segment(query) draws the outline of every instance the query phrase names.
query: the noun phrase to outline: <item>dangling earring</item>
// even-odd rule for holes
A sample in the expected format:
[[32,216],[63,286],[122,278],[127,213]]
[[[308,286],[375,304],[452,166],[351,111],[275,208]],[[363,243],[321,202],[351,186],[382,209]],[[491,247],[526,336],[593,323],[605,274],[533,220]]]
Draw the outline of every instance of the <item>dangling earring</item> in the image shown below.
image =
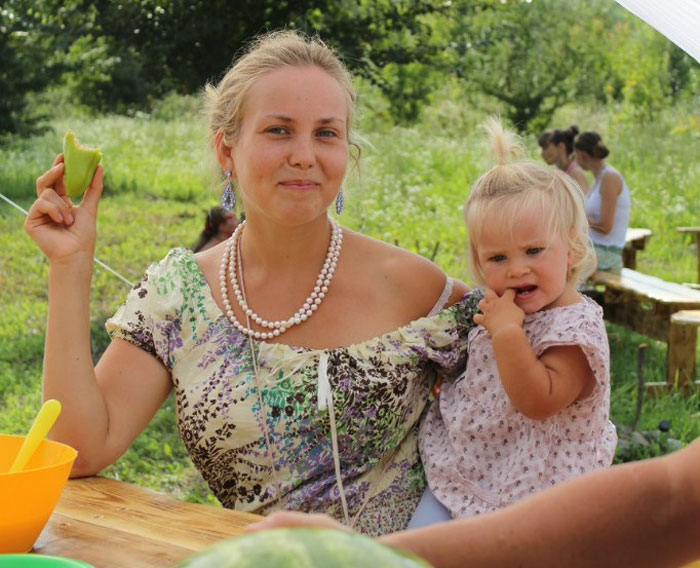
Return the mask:
[[223,209],[227,212],[232,210],[235,206],[236,200],[233,183],[231,179],[231,171],[226,171],[225,175],[227,179],[227,182],[222,195],[221,200]]
[[344,203],[343,190],[342,185],[341,185],[338,192],[335,205],[336,205],[336,211],[339,216],[342,212],[344,208]]

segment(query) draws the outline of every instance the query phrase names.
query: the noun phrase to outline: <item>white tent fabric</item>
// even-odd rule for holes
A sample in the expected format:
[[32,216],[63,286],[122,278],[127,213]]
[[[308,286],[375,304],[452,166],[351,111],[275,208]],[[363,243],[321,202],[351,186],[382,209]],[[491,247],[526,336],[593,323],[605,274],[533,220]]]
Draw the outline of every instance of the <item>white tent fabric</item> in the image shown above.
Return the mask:
[[700,0],[617,0],[618,3],[660,32],[700,63]]

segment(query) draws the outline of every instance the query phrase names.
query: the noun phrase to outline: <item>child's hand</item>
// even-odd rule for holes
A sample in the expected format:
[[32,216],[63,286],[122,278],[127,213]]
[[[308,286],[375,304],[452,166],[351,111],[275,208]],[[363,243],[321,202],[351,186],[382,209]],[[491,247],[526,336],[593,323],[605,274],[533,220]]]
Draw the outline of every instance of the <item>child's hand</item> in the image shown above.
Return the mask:
[[482,313],[474,315],[474,322],[484,326],[492,336],[502,329],[513,326],[522,327],[524,318],[524,312],[514,303],[515,291],[511,289],[507,289],[500,298],[493,290],[489,289],[484,293],[483,299],[479,302],[478,306]]

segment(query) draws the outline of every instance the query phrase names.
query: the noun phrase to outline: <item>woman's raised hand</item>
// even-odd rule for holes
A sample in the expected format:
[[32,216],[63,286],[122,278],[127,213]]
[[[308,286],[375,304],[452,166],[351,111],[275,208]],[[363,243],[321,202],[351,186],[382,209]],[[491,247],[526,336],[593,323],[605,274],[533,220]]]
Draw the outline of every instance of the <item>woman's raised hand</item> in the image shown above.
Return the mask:
[[63,176],[64,172],[63,155],[59,154],[54,161],[52,167],[36,179],[37,200],[32,204],[24,225],[26,231],[50,261],[61,262],[71,262],[75,260],[93,260],[96,235],[96,220],[98,205],[103,186],[102,181],[103,167],[98,167],[80,204],[76,206],[66,194]]

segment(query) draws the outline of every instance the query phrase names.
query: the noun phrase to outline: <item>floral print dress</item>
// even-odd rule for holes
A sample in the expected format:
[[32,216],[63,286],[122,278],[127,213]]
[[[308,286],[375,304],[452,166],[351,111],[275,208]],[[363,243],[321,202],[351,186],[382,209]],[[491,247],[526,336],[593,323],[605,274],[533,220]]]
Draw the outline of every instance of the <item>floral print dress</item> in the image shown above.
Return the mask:
[[467,335],[473,325],[474,301],[468,296],[449,307],[380,336],[342,348],[312,349],[250,339],[234,328],[218,307],[191,250],[174,248],[160,263],[153,264],[106,326],[111,337],[127,340],[157,357],[170,372],[175,395],[177,426],[192,460],[224,507],[264,514],[281,509],[324,512],[342,521],[345,512],[356,529],[372,536],[405,529],[426,485],[417,447],[417,428],[437,376],[455,376],[464,366]]

